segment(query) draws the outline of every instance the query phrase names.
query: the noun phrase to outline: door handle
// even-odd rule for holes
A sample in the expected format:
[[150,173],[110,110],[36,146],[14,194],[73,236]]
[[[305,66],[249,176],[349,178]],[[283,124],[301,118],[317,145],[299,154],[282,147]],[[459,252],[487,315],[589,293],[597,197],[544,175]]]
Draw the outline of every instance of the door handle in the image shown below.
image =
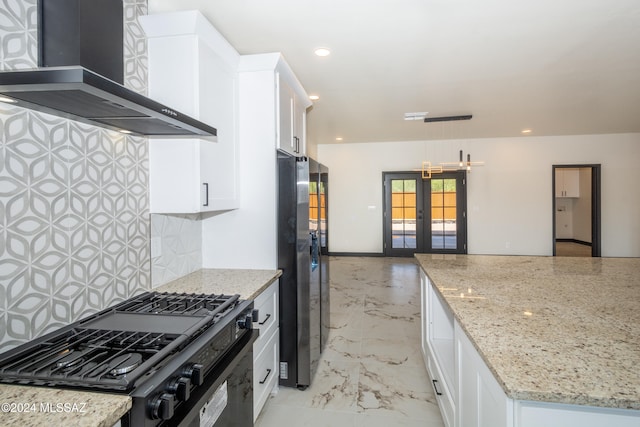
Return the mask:
[[263,321],[258,323],[259,325],[263,325],[268,321],[271,316],[271,315],[272,314],[268,313]]
[[264,384],[266,382],[272,371],[271,369],[267,369],[267,373],[265,377],[264,376],[263,380],[259,381],[259,384]]
[[209,206],[209,184],[207,183],[203,183],[203,184],[205,191],[205,201],[203,205],[204,207]]
[[442,392],[438,391],[437,386],[437,380],[433,379],[435,380],[432,380],[435,392],[436,392],[436,395],[442,395]]

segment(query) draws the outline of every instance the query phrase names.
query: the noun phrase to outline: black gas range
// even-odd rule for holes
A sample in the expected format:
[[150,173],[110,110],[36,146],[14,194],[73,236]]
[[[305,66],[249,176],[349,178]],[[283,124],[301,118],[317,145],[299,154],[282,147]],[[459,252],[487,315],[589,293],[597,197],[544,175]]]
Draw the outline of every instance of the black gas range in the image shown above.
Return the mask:
[[257,317],[252,301],[241,300],[238,295],[205,295],[147,292],[6,352],[0,355],[0,382],[4,383],[79,389],[130,394],[133,408],[122,420],[123,426],[187,425],[191,426],[224,425],[252,426],[252,345],[259,333],[251,327]]

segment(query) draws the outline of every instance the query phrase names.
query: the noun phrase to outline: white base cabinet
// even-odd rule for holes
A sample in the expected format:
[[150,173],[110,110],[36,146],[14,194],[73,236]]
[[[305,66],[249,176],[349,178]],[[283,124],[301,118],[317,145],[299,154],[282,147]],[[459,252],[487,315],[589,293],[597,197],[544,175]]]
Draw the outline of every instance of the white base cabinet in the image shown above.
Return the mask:
[[508,397],[454,316],[422,269],[421,271],[421,346],[427,370],[432,379],[436,397],[445,425],[449,427],[563,427],[571,426],[590,427],[614,426],[619,427],[640,427],[640,411],[543,402],[514,400]]
[[456,425],[472,427],[513,427],[512,408],[512,400],[508,398],[464,332],[456,321],[455,328],[457,375],[457,404]]
[[422,310],[422,350],[427,370],[432,380],[432,386],[446,427],[454,427],[455,400],[454,365],[454,320],[452,314],[445,309],[426,276],[423,272],[421,278]]
[[253,346],[254,361],[253,366],[253,381],[254,423],[270,394],[278,384],[279,336],[278,318],[279,308],[279,281],[276,281],[254,299],[254,308],[259,311],[258,320],[253,327],[259,329],[260,334]]
[[599,408],[586,406],[557,404],[529,401],[515,401],[515,425],[519,427],[565,427],[569,426],[590,427],[640,427],[640,414],[636,411],[608,408]]

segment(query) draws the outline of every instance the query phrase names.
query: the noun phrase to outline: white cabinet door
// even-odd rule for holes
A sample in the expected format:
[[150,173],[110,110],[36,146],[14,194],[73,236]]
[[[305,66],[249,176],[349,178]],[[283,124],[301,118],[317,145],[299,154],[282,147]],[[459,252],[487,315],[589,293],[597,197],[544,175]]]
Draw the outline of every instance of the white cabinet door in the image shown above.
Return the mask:
[[276,73],[277,84],[278,116],[278,123],[277,148],[292,155],[296,155],[296,148],[293,133],[293,91],[280,73]]
[[303,102],[293,89],[288,81],[286,76],[280,73],[277,73],[278,101],[278,148],[294,156],[306,156],[306,110],[308,103]]
[[428,280],[424,272],[421,269],[420,273],[421,297],[421,346],[422,352],[426,362],[428,352],[427,335],[428,325],[427,306],[428,284]]
[[[158,140],[149,144],[149,177],[150,213],[192,213],[199,212],[203,189],[200,177],[200,144],[198,140],[179,141],[173,140]],[[183,173],[177,174],[173,172],[178,169]]]
[[254,387],[253,399],[254,405],[254,422],[264,406],[269,395],[277,385],[279,360],[279,281],[276,281],[254,299],[254,308],[258,310],[258,321],[254,323],[254,328],[259,329],[260,335],[253,345],[254,363],[253,383]]
[[239,207],[239,160],[237,138],[238,82],[237,60],[214,34],[218,34],[202,16],[197,14],[191,19],[184,14],[175,15],[171,21],[174,27],[167,26],[168,17],[161,14],[145,16],[142,22],[146,31],[152,35],[148,41],[149,85],[149,96],[217,128],[217,138],[197,139],[176,139],[150,138],[150,193],[151,213],[192,213],[234,209]]
[[579,169],[563,169],[564,174],[563,179],[565,195],[564,197],[568,197],[577,198],[580,196],[579,185]]
[[559,198],[565,197],[576,198],[580,197],[579,184],[579,169],[575,168],[556,168],[556,181],[555,196]]
[[456,322],[455,329],[457,360],[457,388],[458,392],[457,399],[457,425],[467,427],[513,427],[513,407],[512,400],[508,398],[464,332]]
[[298,156],[306,156],[306,106],[298,96],[294,92],[293,103],[293,135],[297,153]]
[[224,193],[220,187],[215,185],[218,179],[218,171],[215,166],[219,147],[216,143],[204,140],[194,139],[187,140],[156,140],[149,144],[149,173],[150,213],[197,213],[223,209],[228,206],[223,198]]
[[453,318],[451,312],[443,306],[427,276],[421,270],[421,316],[422,350],[427,370],[432,382],[433,390],[446,427],[452,427],[456,425],[455,418],[455,394],[454,369],[455,363]]

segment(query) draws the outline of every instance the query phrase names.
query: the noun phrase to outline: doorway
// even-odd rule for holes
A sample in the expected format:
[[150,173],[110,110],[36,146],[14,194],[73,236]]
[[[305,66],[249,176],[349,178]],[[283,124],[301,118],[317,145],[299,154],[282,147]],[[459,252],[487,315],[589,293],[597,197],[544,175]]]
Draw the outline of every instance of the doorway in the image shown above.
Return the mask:
[[421,172],[395,172],[383,173],[384,197],[384,256],[411,256],[415,253],[450,253],[463,254],[467,252],[466,231],[466,171],[455,171],[435,174],[430,179],[423,179]]
[[601,164],[578,164],[576,165],[552,165],[553,197],[553,256],[582,256],[601,257]]

